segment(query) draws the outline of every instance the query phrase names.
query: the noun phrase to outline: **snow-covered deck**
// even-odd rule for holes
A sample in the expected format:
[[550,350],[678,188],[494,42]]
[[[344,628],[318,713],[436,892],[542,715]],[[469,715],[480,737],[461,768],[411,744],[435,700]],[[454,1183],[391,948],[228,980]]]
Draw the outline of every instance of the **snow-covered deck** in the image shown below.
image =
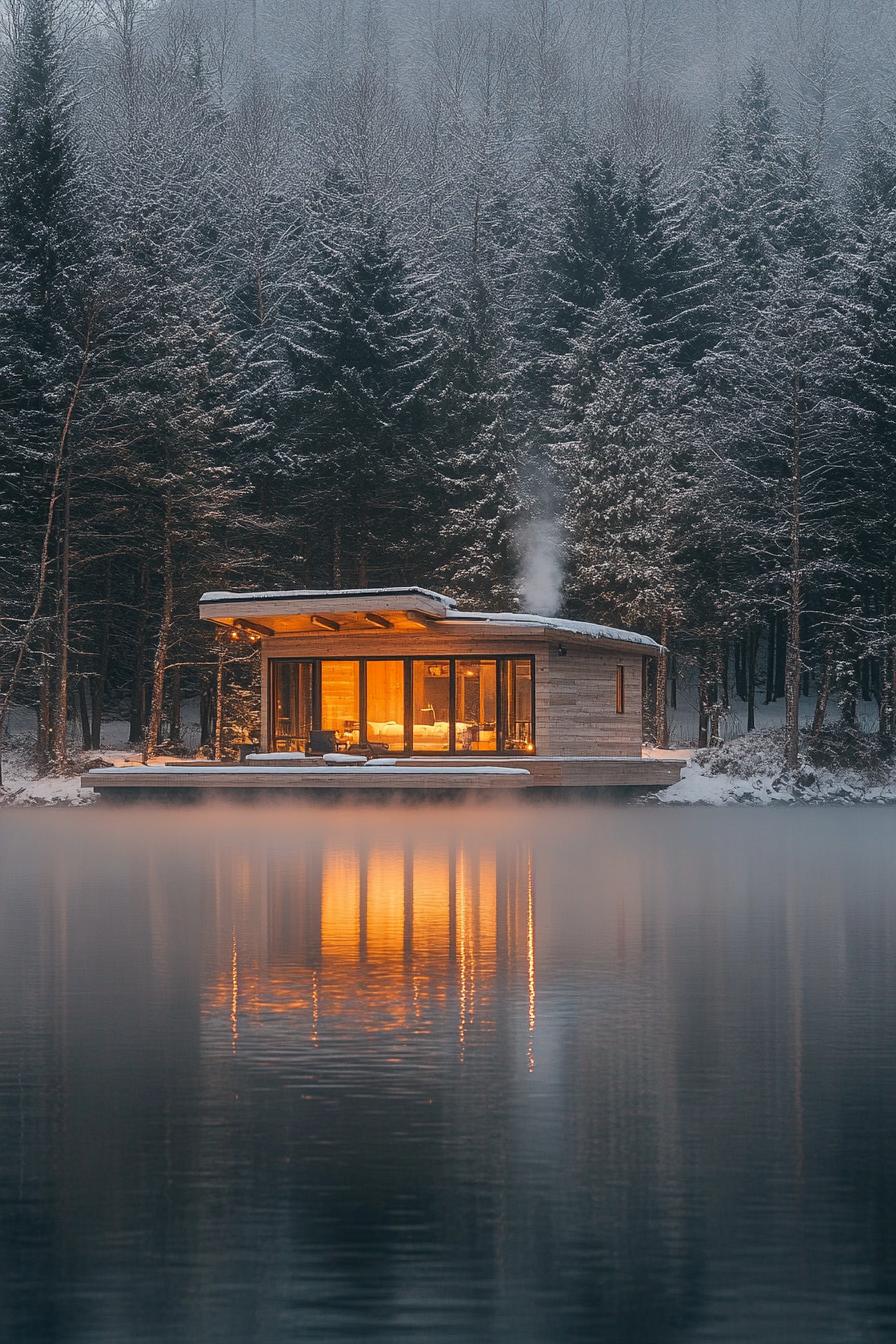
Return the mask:
[[380,793],[444,792],[537,789],[566,790],[661,787],[678,781],[685,760],[624,757],[533,757],[513,766],[454,757],[440,759],[412,757],[386,764],[374,762],[358,767],[292,764],[229,765],[192,763],[122,767],[93,770],[81,777],[82,787],[105,793],[135,792],[205,794],[225,790],[246,793],[274,791]]

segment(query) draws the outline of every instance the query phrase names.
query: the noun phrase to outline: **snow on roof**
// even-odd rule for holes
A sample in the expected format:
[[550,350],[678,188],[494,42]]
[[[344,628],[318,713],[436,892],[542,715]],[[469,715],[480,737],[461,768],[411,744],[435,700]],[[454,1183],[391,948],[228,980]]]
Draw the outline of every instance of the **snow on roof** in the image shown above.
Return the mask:
[[200,599],[201,605],[237,603],[321,603],[324,610],[329,602],[338,610],[346,610],[346,601],[355,599],[361,604],[374,604],[379,600],[391,599],[389,605],[395,605],[396,598],[421,599],[440,605],[442,610],[433,614],[434,618],[486,623],[499,626],[541,630],[599,642],[614,642],[642,647],[651,652],[659,652],[662,646],[649,636],[637,632],[599,624],[532,613],[467,611],[459,609],[455,600],[433,590],[414,585],[397,587],[315,590],[284,590],[237,592],[207,592]]
[[301,600],[324,600],[355,597],[365,599],[380,597],[411,596],[422,596],[441,603],[450,608],[456,607],[456,601],[446,595],[412,584],[412,586],[321,590],[284,590],[231,592],[225,591],[211,591],[201,595],[200,602],[227,602]]
[[658,652],[662,647],[652,638],[640,633],[599,624],[529,613],[504,612],[500,613],[470,612],[455,609],[449,613],[447,619],[478,621],[503,625],[512,625],[528,628],[537,628],[600,641],[612,641],[643,646]]

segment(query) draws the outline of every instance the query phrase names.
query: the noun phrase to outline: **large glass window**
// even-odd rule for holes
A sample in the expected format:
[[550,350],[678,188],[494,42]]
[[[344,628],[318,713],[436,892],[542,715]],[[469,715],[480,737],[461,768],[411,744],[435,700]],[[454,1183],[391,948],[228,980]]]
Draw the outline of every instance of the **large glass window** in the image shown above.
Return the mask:
[[493,752],[497,751],[497,659],[480,660],[455,660],[456,748],[458,752],[476,751]]
[[405,751],[404,664],[402,660],[387,661],[371,660],[366,663],[366,742],[386,747],[391,754]]
[[309,661],[275,660],[272,665],[273,671],[271,684],[272,702],[271,724],[273,740],[271,746],[273,751],[302,751],[307,749],[312,724],[313,686],[313,664]]
[[451,674],[450,660],[421,659],[413,661],[412,690],[412,747],[415,752],[438,751],[448,752],[451,748],[450,715],[450,697]]
[[504,660],[503,671],[503,750],[507,752],[534,752],[534,691],[531,659],[526,658]]
[[320,726],[322,730],[335,732],[337,747],[358,744],[360,736],[360,662],[345,660],[325,660],[320,662]]
[[313,729],[332,735],[331,744],[343,749],[367,743],[383,748],[391,754],[444,752],[519,753],[535,751],[533,658],[493,656],[484,658],[331,659],[272,659],[270,663],[270,694],[269,745],[275,751],[308,749]]

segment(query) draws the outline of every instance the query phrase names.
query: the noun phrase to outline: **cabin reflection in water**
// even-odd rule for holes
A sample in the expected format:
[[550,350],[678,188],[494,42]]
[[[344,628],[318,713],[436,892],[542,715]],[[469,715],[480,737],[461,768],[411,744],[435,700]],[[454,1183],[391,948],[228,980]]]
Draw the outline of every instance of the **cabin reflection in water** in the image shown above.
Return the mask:
[[214,878],[215,966],[205,997],[203,1017],[208,1031],[227,1024],[235,1052],[242,1038],[265,1032],[266,1025],[287,1013],[313,1042],[327,1033],[379,1033],[412,1028],[416,1037],[453,1018],[461,1056],[471,1034],[491,1028],[509,1005],[524,1039],[530,1068],[534,1066],[535,992],[535,912],[531,846],[520,842],[498,845],[425,841],[401,843],[325,841],[293,855],[236,855],[218,862]]

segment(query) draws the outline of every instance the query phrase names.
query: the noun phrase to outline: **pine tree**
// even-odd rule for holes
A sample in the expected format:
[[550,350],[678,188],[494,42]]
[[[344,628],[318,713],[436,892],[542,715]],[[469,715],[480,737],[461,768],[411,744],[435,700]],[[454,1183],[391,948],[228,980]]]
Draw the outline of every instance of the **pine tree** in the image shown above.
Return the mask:
[[749,307],[769,286],[782,245],[780,231],[785,217],[786,146],[780,130],[780,117],[762,63],[753,62],[741,87],[734,116],[721,112],[711,131],[707,156],[700,173],[697,192],[697,214],[702,236],[716,272],[716,292],[724,309],[722,325],[734,321],[741,306]]
[[729,585],[728,603],[748,614],[763,606],[784,612],[787,624],[785,764],[792,769],[797,765],[802,625],[808,594],[822,592],[834,580],[833,570],[846,562],[848,525],[842,483],[847,478],[852,452],[847,405],[842,394],[844,318],[836,291],[816,280],[806,259],[797,251],[780,261],[770,299],[735,327],[703,363],[705,384],[695,428],[703,454],[694,487],[693,515],[720,557],[732,557],[720,582]]
[[439,453],[444,479],[442,542],[446,555],[441,567],[447,590],[486,609],[511,609],[517,600],[517,570],[516,543],[521,513],[518,449],[510,425],[510,377],[505,371],[502,356],[506,346],[499,329],[493,295],[485,277],[478,272],[471,278],[469,298],[452,314],[443,357],[444,390],[437,418]]
[[[0,741],[12,696],[35,648],[42,649],[43,685],[39,742],[61,765],[65,758],[68,691],[69,558],[70,554],[69,503],[72,485],[72,448],[91,357],[94,323],[88,262],[90,243],[84,204],[84,176],[75,123],[74,101],[56,35],[53,0],[30,0],[14,59],[11,84],[0,123],[0,261],[5,277],[0,299],[0,355],[6,374],[0,399],[0,456],[5,464],[0,482],[0,522],[5,534],[5,566],[12,580],[1,614],[0,658],[6,663],[7,683],[0,691]],[[48,687],[51,670],[54,674],[53,701]]]
[[438,487],[439,475],[433,456],[431,413],[436,392],[438,343],[428,278],[415,273],[378,207],[335,180],[317,196],[309,232],[314,243],[303,274],[296,278],[298,321],[283,337],[283,367],[275,427],[281,453],[283,489],[292,492],[308,532],[313,565],[335,585],[351,580],[362,585],[408,566],[408,545],[422,557],[432,540],[426,535],[424,501]]
[[[554,393],[558,412],[554,454],[565,492],[565,523],[567,562],[566,599],[571,611],[628,627],[651,629],[665,646],[683,611],[683,599],[676,556],[675,505],[682,452],[682,416],[688,393],[688,381],[675,367],[675,346],[651,341],[647,323],[636,307],[619,298],[610,298],[598,309],[560,364],[561,374]],[[664,658],[657,686],[657,731],[661,744],[666,745]]]

